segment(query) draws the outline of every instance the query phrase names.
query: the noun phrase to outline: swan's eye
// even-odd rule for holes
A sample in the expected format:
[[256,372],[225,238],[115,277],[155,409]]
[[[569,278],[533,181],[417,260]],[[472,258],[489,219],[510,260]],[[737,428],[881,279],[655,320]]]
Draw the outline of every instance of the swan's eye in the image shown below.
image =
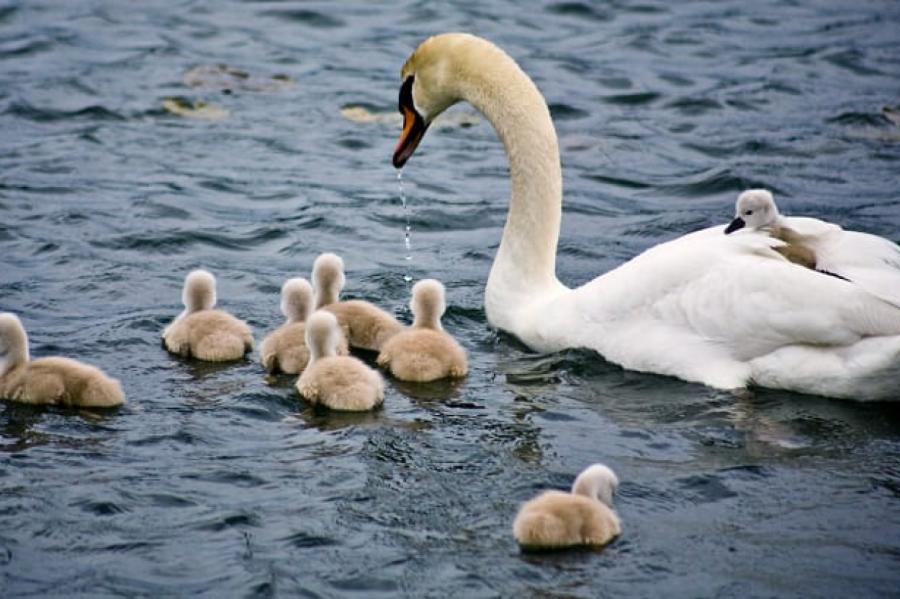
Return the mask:
[[749,215],[748,216],[753,214],[753,210],[751,209],[750,209],[745,212],[745,215]]

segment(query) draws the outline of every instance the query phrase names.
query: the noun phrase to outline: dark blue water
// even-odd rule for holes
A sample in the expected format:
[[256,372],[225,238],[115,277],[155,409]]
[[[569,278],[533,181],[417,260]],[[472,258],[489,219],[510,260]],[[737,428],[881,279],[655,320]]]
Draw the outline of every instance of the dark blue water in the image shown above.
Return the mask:
[[[537,356],[486,326],[481,295],[506,213],[508,182],[503,149],[488,125],[434,127],[403,174],[411,212],[413,260],[405,261],[403,213],[390,157],[398,132],[397,124],[346,120],[341,108],[395,111],[400,65],[423,37],[444,30],[467,30],[497,41],[533,75],[550,103],[560,135],[566,191],[558,273],[566,283],[578,285],[659,242],[730,218],[737,192],[752,185],[772,188],[784,213],[816,215],[900,241],[900,129],[882,110],[900,104],[900,5],[893,1],[849,2],[511,2],[84,2],[0,1],[0,310],[18,312],[30,332],[33,354],[79,356],[121,379],[130,403],[107,414],[0,404],[0,596],[17,596],[606,596],[874,596],[895,594],[900,586],[900,408],[764,391],[743,399],[664,377],[626,372],[584,352]],[[180,284],[187,270],[202,266],[218,274],[220,305],[249,321],[259,339],[280,321],[278,292],[285,277],[307,275],[316,254],[337,250],[348,264],[347,296],[370,299],[404,316],[408,287],[402,275],[439,277],[449,288],[446,324],[471,354],[471,374],[460,385],[389,386],[384,410],[366,415],[316,414],[297,398],[289,376],[268,383],[255,359],[232,366],[201,365],[172,358],[159,347],[159,332],[180,309]],[[566,488],[584,465],[603,460],[619,473],[623,536],[604,551],[522,556],[511,537],[510,524],[519,503],[546,487]],[[219,107],[228,117],[205,120],[172,114],[162,105],[167,98]],[[188,69],[221,63],[247,72],[244,79],[183,82]]]

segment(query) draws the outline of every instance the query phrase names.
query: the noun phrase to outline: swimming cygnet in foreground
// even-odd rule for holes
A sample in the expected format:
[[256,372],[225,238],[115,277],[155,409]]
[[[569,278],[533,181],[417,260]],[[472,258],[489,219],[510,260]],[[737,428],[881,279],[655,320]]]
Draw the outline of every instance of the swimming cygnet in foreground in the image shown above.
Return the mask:
[[338,301],[345,282],[343,259],[332,253],[323,253],[314,261],[312,275],[316,298],[316,309],[325,309],[336,316],[341,327],[344,331],[350,346],[379,352],[384,342],[405,328],[394,317],[371,303],[361,300]]
[[412,326],[398,333],[385,342],[377,359],[379,366],[385,367],[397,378],[404,381],[427,382],[450,377],[464,377],[468,370],[467,357],[463,348],[442,328],[441,318],[446,309],[444,285],[434,279],[425,279],[413,285],[410,307],[415,318]]
[[384,383],[380,374],[355,357],[337,355],[336,349],[339,342],[341,333],[336,317],[329,312],[318,310],[306,320],[306,343],[310,352],[310,362],[297,381],[296,387],[301,396],[314,405],[320,404],[333,410],[348,411],[365,411],[382,404],[384,396]]
[[[299,374],[304,370],[309,360],[309,352],[305,340],[305,322],[313,309],[313,288],[305,278],[291,278],[283,284],[281,294],[281,312],[286,318],[286,322],[266,337],[260,345],[261,362],[269,373],[280,372],[291,374]],[[347,340],[342,337],[337,349],[339,355],[348,355]]]
[[814,251],[808,244],[804,236],[790,228],[783,221],[770,191],[763,189],[751,189],[740,194],[736,203],[736,216],[725,229],[725,233],[729,234],[742,228],[769,230],[771,237],[784,241],[785,245],[771,248],[783,256],[789,261],[811,269],[816,269],[817,259]]
[[182,297],[185,309],[163,332],[163,339],[167,350],[183,357],[191,357],[206,361],[231,361],[241,359],[245,354],[253,349],[253,339],[251,331],[247,324],[224,311],[213,309],[216,303],[216,280],[212,274],[204,270],[195,270],[188,274],[185,281]]
[[18,317],[10,313],[1,313],[0,318],[0,398],[34,404],[50,404],[85,407],[114,407],[125,403],[124,394],[118,381],[107,376],[99,369],[68,358],[50,357],[30,360],[27,335]]
[[603,464],[593,464],[582,472],[575,480],[571,493],[554,490],[546,491],[537,497],[525,503],[520,509],[513,524],[514,536],[523,549],[560,549],[578,546],[590,546],[597,547],[606,545],[621,533],[619,518],[613,510],[613,496],[618,486],[618,479],[612,470]]

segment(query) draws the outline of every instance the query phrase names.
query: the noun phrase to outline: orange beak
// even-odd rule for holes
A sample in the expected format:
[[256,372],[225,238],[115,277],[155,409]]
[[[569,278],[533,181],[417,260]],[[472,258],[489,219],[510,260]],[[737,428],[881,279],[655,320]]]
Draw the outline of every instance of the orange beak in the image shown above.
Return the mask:
[[411,76],[406,79],[401,87],[399,101],[399,110],[404,117],[403,128],[393,155],[393,164],[397,169],[402,168],[408,159],[412,156],[427,130],[428,126],[416,110],[412,98],[412,86],[415,76]]

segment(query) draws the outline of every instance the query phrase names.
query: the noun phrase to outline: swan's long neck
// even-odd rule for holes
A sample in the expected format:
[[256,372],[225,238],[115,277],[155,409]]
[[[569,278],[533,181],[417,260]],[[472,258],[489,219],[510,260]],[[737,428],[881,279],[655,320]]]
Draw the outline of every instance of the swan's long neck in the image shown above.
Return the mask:
[[30,357],[28,341],[28,337],[20,323],[16,320],[14,325],[6,327],[4,333],[3,337],[0,341],[0,377],[20,365],[28,363]]
[[477,72],[469,71],[469,82],[461,84],[460,95],[480,110],[491,123],[504,144],[508,157],[511,180],[510,207],[501,242],[487,283],[486,304],[489,320],[498,327],[503,325],[497,319],[515,307],[508,304],[535,298],[545,292],[558,290],[561,286],[555,274],[556,252],[560,228],[562,187],[560,161],[557,137],[546,102],[534,83],[506,53],[499,52],[488,60],[481,61]]

